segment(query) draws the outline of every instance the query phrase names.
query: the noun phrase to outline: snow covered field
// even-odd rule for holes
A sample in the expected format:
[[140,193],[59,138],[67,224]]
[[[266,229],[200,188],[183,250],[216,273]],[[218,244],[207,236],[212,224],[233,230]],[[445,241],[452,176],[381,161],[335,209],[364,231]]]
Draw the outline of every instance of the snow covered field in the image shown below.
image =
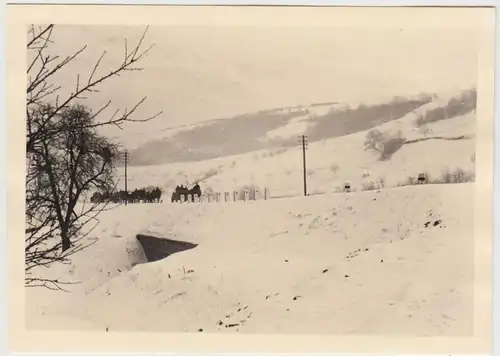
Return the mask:
[[[328,194],[313,197],[219,204],[139,204],[119,207],[102,215],[97,244],[75,256],[72,266],[58,266],[67,278],[83,282],[70,287],[72,294],[38,289],[27,289],[27,328],[48,328],[153,331],[212,332],[397,334],[418,335],[466,335],[472,332],[473,304],[473,183],[403,187],[356,193]],[[135,236],[138,231],[200,244],[192,250],[179,253],[157,262],[130,266],[144,260]]]
[[[129,168],[129,189],[158,184],[164,191],[163,204],[134,204],[116,207],[99,215],[99,224],[89,237],[95,244],[74,256],[71,265],[53,265],[39,275],[79,283],[65,287],[68,293],[36,288],[26,289],[26,324],[29,329],[71,329],[190,332],[377,334],[465,336],[473,334],[473,293],[474,183],[414,185],[399,186],[409,178],[426,171],[433,179],[439,179],[445,169],[452,171],[458,168],[473,174],[475,167],[475,112],[428,124],[425,131],[415,126],[416,114],[443,104],[436,100],[401,118],[375,128],[390,135],[400,131],[407,141],[389,160],[381,161],[375,153],[363,150],[366,131],[310,144],[307,152],[309,197],[302,197],[301,151],[297,148],[262,151],[204,161]],[[199,179],[203,191],[229,192],[246,187],[268,190],[268,200],[191,204],[170,204],[169,194],[176,184],[192,184]],[[136,238],[138,232],[198,244],[194,249],[177,253],[157,262],[147,263],[145,254]],[[364,184],[382,181],[383,189],[365,191]],[[337,192],[346,181],[350,181],[356,192]]]

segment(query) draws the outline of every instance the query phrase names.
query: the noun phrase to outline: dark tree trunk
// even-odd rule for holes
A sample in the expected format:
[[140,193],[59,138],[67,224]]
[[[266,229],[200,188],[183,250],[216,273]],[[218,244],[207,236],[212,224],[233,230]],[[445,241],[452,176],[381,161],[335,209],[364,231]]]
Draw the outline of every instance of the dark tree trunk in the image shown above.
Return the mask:
[[61,234],[62,246],[62,252],[64,252],[70,248],[71,247],[71,243],[70,239],[66,230],[64,229]]

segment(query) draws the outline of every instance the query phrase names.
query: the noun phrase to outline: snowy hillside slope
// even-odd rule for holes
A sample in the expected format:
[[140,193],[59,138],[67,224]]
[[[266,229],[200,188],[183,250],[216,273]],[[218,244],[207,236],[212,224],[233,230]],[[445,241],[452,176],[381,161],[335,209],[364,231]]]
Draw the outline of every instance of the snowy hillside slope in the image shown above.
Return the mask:
[[168,128],[152,133],[148,142],[131,151],[131,165],[162,164],[168,163],[206,160],[229,155],[243,154],[262,149],[270,149],[293,145],[295,141],[293,133],[300,129],[314,141],[337,137],[371,128],[387,119],[396,119],[433,100],[429,94],[424,96],[399,98],[388,98],[352,103],[341,103],[331,102],[270,109],[243,114],[226,119],[211,120],[194,125]]
[[[418,126],[414,123],[420,115],[439,106],[434,101],[424,106],[414,113],[407,114],[403,118],[382,124],[374,128],[388,135],[394,135],[400,132],[407,142],[388,160],[381,161],[376,153],[364,150],[364,143],[368,130],[322,141],[309,143],[307,151],[307,170],[309,193],[334,192],[348,180],[356,190],[362,189],[366,182],[384,180],[386,186],[396,186],[408,179],[424,172],[435,178],[440,177],[445,169],[452,170],[459,168],[474,172],[475,136],[475,112],[429,123],[423,126]],[[270,196],[297,196],[302,194],[303,178],[302,153],[297,137],[297,147],[255,151],[247,154],[225,157],[197,162],[174,163],[163,165],[135,167],[129,167],[129,188],[137,188],[149,185],[159,186],[166,194],[166,201],[173,190],[177,184],[192,185],[199,180],[203,191],[225,192],[238,191],[244,188],[267,189]]]
[[[81,280],[82,284],[69,286],[73,293],[54,292],[42,289],[27,289],[27,324],[29,328],[79,328],[152,331],[281,333],[322,333],[436,335],[470,335],[473,330],[472,284],[473,280],[473,183],[388,188],[378,191],[332,194],[265,201],[218,204],[133,204],[108,211],[100,217],[101,223],[92,235],[99,238],[96,244],[75,256],[72,266],[55,266],[50,269],[61,277]],[[139,250],[134,235],[139,232],[170,237],[199,244],[195,249],[176,254],[157,262],[130,266],[141,259],[132,250]],[[61,320],[69,322],[62,327]]]
[[467,114],[476,107],[476,89],[465,90],[435,94],[422,94],[400,97],[374,98],[362,98],[355,102],[327,102],[261,110],[256,112],[241,114],[230,118],[209,120],[201,123],[167,127],[149,133],[147,142],[130,151],[130,165],[142,165],[163,164],[179,162],[197,162],[224,156],[241,155],[260,150],[274,150],[283,147],[292,147],[296,145],[297,135],[306,134],[310,142],[317,142],[369,130],[378,125],[400,119],[405,116],[426,113],[432,115],[427,119],[441,120],[443,115],[450,118]]

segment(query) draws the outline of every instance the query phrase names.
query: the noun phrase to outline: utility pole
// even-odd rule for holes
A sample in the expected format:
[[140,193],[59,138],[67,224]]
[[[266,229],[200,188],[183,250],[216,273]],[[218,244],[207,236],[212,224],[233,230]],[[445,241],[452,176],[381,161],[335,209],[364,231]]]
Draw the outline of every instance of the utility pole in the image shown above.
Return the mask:
[[307,138],[304,134],[300,137],[301,141],[302,150],[303,166],[303,174],[304,196],[307,196],[307,177],[306,158],[306,153],[305,153],[307,146]]
[[128,151],[125,151],[124,155],[124,160],[125,166],[124,164],[125,174],[125,195],[126,193],[125,205],[129,204],[128,203],[128,196],[127,175],[127,171],[128,155]]

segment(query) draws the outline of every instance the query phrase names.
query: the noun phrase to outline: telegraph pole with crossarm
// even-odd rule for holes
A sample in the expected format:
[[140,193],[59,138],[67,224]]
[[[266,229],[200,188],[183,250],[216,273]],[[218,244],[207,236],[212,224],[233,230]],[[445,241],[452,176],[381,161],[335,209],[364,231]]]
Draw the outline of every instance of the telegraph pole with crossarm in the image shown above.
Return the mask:
[[303,172],[303,182],[304,196],[307,196],[307,175],[306,158],[307,138],[307,136],[303,135],[300,138],[302,149]]
[[124,154],[124,165],[125,183],[125,195],[126,193],[125,205],[127,205],[128,201],[128,192],[127,171],[128,155],[128,151],[125,151]]

